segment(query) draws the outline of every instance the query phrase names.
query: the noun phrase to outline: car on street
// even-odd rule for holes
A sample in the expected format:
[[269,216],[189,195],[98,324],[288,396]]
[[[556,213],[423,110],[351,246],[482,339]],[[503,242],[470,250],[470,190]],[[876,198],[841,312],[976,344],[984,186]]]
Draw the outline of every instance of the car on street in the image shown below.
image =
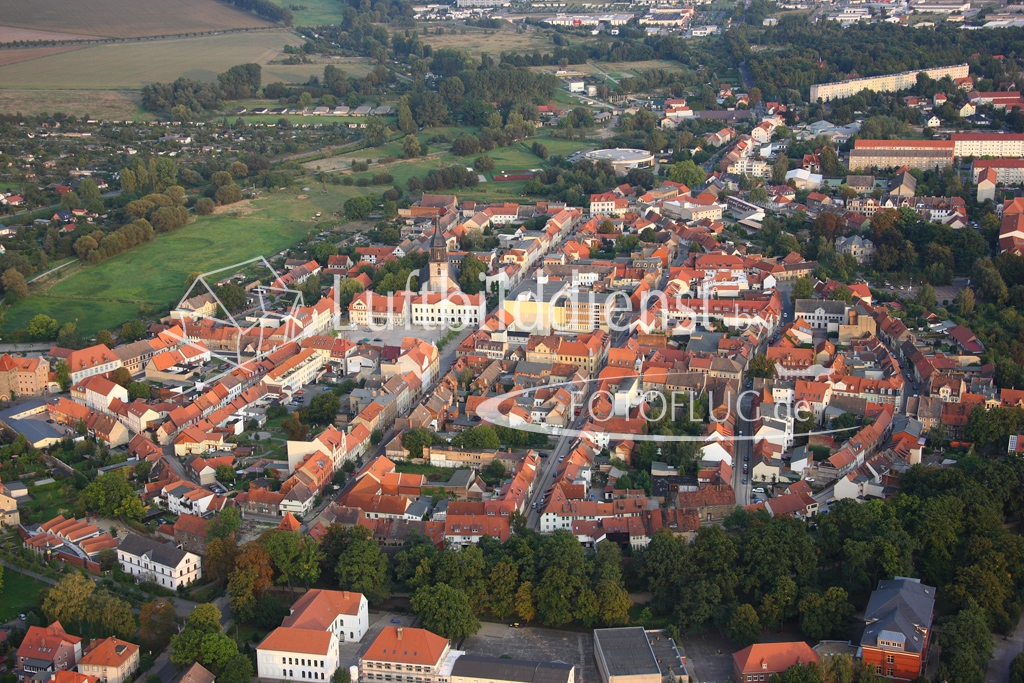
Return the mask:
[[747,454],[745,454],[743,459],[745,460],[743,461],[749,461],[749,453]]
[[742,480],[742,482],[745,486],[747,483],[747,477],[745,477]]

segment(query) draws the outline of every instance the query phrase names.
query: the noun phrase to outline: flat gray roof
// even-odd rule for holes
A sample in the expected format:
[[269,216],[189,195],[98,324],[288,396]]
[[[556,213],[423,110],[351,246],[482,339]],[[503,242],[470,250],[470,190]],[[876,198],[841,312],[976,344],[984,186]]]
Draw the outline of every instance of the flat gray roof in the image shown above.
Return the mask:
[[455,661],[452,671],[452,676],[459,676],[497,681],[507,681],[511,683],[567,683],[574,666],[561,662],[553,662],[549,663],[468,655],[463,655]]
[[604,660],[605,669],[609,676],[621,676],[645,674],[661,675],[661,671],[644,627],[625,627],[620,628],[597,629],[594,631],[595,651],[600,653]]

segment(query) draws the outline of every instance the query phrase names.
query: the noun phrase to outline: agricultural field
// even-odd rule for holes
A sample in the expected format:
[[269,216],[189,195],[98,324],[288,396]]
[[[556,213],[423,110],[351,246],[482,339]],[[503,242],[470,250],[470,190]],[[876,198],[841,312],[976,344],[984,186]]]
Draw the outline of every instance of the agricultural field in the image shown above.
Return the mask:
[[59,54],[80,49],[80,46],[69,45],[65,46],[37,47],[27,48],[7,49],[0,51],[0,66],[18,63],[52,55]]
[[10,114],[21,113],[27,115],[58,112],[71,112],[93,118],[108,120],[121,120],[151,118],[139,105],[139,91],[121,90],[33,90],[0,88],[0,114]]
[[135,318],[140,304],[161,310],[176,303],[185,290],[186,278],[190,272],[215,270],[258,256],[270,257],[294,244],[318,226],[310,219],[318,211],[326,217],[340,210],[345,200],[356,195],[369,193],[371,189],[328,185],[325,193],[318,184],[307,194],[294,189],[269,193],[264,198],[227,207],[221,213],[199,218],[193,223],[99,264],[81,269],[44,291],[33,289],[29,297],[15,305],[6,313],[5,330],[23,329],[34,314],[44,313],[62,322],[75,319],[85,335],[113,327]]
[[73,0],[33,0],[29,2],[6,3],[1,21],[6,26],[37,31],[64,33],[71,26],[75,34],[120,38],[160,36],[271,26],[269,22],[214,0],[174,0],[169,3],[162,0],[103,0],[99,2],[84,2]]
[[[470,27],[458,27],[458,33],[446,29],[443,35],[435,35],[433,25],[422,25],[430,30],[430,35],[420,35],[421,43],[431,45],[433,49],[447,48],[464,50],[479,60],[480,52],[487,52],[496,60],[501,52],[517,51],[521,53],[538,51],[550,52],[554,46],[550,37],[544,31],[530,28],[520,35],[514,28],[498,29],[486,29]],[[402,33],[406,29],[399,29]]]
[[62,32],[41,31],[4,26],[0,26],[0,43],[11,43],[19,41],[40,41],[83,40],[94,40],[98,37],[81,34]]
[[215,80],[217,74],[234,65],[250,62],[265,64],[281,56],[285,44],[300,44],[300,40],[292,31],[277,30],[162,40],[96,45],[67,53],[50,55],[0,67],[0,82],[6,88],[39,89],[97,89],[136,88],[154,82],[172,81],[181,76],[207,81]]

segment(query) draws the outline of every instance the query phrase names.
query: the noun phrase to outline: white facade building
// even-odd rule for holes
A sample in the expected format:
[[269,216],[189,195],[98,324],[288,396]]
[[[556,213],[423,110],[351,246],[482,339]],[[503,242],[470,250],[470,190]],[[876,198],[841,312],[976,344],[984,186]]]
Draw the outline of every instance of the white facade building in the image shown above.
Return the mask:
[[149,581],[174,591],[180,586],[186,586],[201,578],[201,561],[197,555],[182,550],[174,546],[158,543],[134,534],[129,534],[120,544],[117,550],[118,559],[123,571],[136,577],[141,581]]

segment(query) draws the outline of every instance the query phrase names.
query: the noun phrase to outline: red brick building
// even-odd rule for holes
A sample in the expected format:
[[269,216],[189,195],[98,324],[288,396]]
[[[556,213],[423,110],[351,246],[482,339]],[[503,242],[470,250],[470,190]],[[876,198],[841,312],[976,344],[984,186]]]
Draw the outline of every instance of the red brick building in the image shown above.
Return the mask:
[[922,584],[918,579],[898,577],[892,580],[882,580],[872,594],[865,613],[865,631],[861,641],[862,659],[866,665],[873,666],[876,675],[900,681],[911,681],[922,675],[930,643],[936,588]]

